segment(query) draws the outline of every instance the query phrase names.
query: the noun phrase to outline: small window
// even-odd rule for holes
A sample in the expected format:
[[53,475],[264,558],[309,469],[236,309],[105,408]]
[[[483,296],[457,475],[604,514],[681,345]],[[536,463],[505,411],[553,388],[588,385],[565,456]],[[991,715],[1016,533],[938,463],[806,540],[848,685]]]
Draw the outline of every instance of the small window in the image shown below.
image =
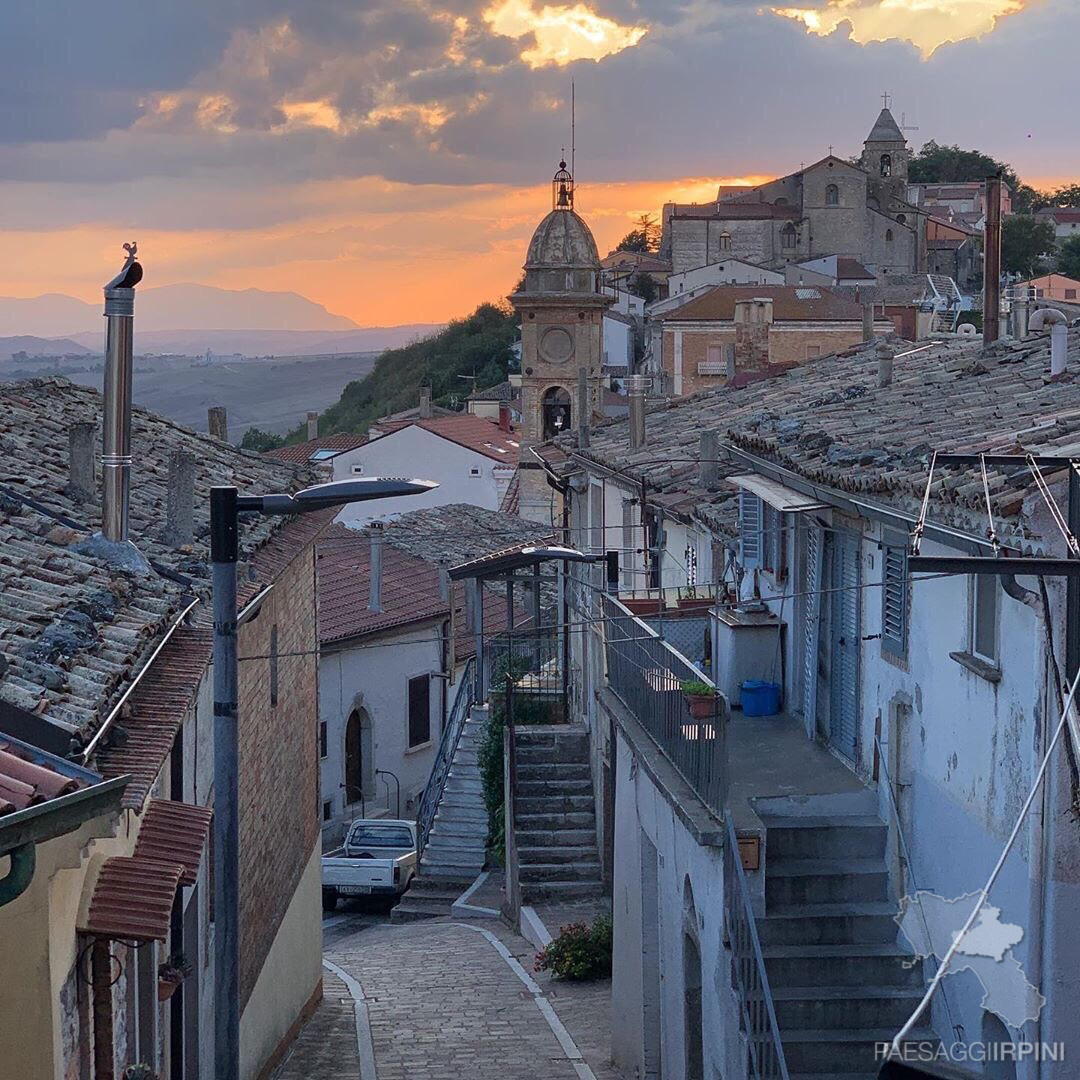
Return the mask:
[[322,820],[325,822],[331,821],[333,814],[333,806],[332,801],[328,800],[323,802],[322,807]]
[[364,471],[363,464],[359,463],[351,465],[351,473],[354,475],[362,475]]
[[731,234],[725,231],[720,234],[719,241],[719,250],[724,251],[731,251],[732,239]]
[[880,176],[887,178],[892,176],[892,159],[890,154],[882,154],[880,161]]
[[794,249],[797,245],[797,232],[795,226],[789,222],[781,230],[781,244],[784,249]]
[[1073,300],[1077,298],[1077,289],[1073,288],[1065,288],[1064,293],[1065,299],[1069,300]]
[[906,215],[902,213],[896,215],[896,221],[902,225],[906,223]]
[[907,653],[910,592],[907,577],[907,561],[906,538],[898,534],[885,534],[882,543],[882,650],[903,659]]
[[885,242],[889,243],[893,242],[894,238],[893,230],[887,228],[885,235]]
[[830,184],[826,186],[825,195],[825,205],[831,207],[839,206],[839,189],[837,184]]
[[278,628],[276,624],[271,627],[269,654],[269,681],[270,703],[271,707],[276,707],[278,703]]
[[980,574],[971,576],[970,594],[969,653],[991,665],[998,665],[998,581],[996,576],[991,574]]
[[481,476],[481,468],[474,466],[469,468],[470,476],[475,477]]
[[410,748],[429,742],[431,738],[430,699],[430,677],[426,674],[408,680],[408,744]]
[[325,759],[328,755],[328,722],[324,720],[319,722],[319,751],[320,757]]
[[807,359],[819,357],[822,355],[822,346],[815,344],[808,344],[805,350],[805,354]]

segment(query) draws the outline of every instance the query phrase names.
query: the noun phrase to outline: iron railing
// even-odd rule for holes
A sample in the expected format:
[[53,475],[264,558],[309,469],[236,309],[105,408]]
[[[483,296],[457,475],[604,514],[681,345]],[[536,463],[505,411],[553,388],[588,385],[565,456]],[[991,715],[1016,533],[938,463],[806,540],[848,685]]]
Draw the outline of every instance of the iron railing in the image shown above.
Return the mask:
[[715,695],[711,714],[699,719],[691,715],[689,702],[681,687],[684,682],[700,682],[713,686],[709,678],[612,596],[604,596],[604,624],[609,688],[641,723],[665,755],[711,811],[718,816],[724,816],[728,781],[726,739],[727,704],[722,695]]
[[467,662],[448,718],[441,736],[438,754],[423,794],[417,813],[417,858],[421,857],[428,838],[465,723],[475,702],[476,690],[476,659],[472,656]]
[[492,636],[485,649],[485,659],[490,666],[487,681],[492,708],[505,708],[512,722],[520,724],[565,722],[566,681],[561,637],[556,628],[548,627],[537,630],[527,628]]
[[739,1001],[742,1029],[747,1042],[748,1056],[748,1077],[752,1080],[790,1080],[759,939],[749,890],[743,869],[733,822],[730,813],[727,818],[724,851],[724,903],[727,938],[732,952],[732,980]]

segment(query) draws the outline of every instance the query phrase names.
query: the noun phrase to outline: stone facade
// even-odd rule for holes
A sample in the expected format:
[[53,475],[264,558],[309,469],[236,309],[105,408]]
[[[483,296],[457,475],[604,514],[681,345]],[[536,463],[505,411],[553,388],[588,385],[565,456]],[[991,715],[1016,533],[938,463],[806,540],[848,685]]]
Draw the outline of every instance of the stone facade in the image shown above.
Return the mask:
[[[308,546],[280,573],[256,616],[239,627],[239,698],[240,905],[239,940],[241,1004],[246,1003],[318,840],[317,674],[318,670],[314,547]],[[296,988],[300,1005],[312,990]],[[311,917],[322,918],[317,905]]]
[[661,254],[670,257],[675,274],[734,257],[774,268],[830,254],[854,258],[881,275],[921,271],[925,265],[925,219],[907,200],[907,173],[911,152],[891,113],[885,108],[867,140],[858,166],[832,154],[800,171],[743,192],[722,188],[714,204],[665,207]]

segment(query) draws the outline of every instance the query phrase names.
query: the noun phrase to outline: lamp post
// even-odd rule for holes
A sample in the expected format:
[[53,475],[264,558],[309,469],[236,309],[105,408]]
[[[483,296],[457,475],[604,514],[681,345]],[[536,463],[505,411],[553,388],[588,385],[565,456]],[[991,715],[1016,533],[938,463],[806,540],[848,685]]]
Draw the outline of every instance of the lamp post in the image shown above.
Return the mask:
[[239,513],[248,511],[265,515],[294,515],[356,502],[422,494],[439,486],[426,480],[375,477],[331,482],[304,489],[294,494],[240,495],[234,486],[214,486],[210,496],[210,514],[213,614],[214,769],[215,1037],[215,1080],[239,1080],[239,981],[238,977],[239,859],[237,677],[237,578]]

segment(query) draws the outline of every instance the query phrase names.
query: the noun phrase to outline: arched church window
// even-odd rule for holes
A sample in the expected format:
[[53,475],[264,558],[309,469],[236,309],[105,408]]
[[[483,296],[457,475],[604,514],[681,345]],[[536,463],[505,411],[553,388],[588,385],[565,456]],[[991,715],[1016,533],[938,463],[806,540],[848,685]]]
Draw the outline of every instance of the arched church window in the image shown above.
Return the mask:
[[720,234],[719,241],[719,250],[723,251],[727,251],[731,250],[732,239],[731,234],[725,231]]
[[885,242],[892,242],[894,238],[893,230],[887,228],[885,235]]
[[839,187],[835,184],[830,184],[826,186],[825,195],[825,202],[826,206],[839,206]]
[[891,177],[892,173],[892,160],[891,155],[886,153],[881,155],[880,164],[880,173],[882,177]]
[[797,245],[797,232],[795,226],[789,222],[781,230],[781,244],[784,249],[794,249]]
[[788,205],[788,200],[784,197],[779,197],[775,200],[774,205],[779,206],[784,206]]
[[543,436],[545,440],[551,439],[569,428],[571,419],[571,400],[568,391],[561,387],[556,386],[550,388],[544,392],[541,401]]
[[899,224],[904,225],[906,222],[906,215],[902,213],[896,215],[896,219]]

